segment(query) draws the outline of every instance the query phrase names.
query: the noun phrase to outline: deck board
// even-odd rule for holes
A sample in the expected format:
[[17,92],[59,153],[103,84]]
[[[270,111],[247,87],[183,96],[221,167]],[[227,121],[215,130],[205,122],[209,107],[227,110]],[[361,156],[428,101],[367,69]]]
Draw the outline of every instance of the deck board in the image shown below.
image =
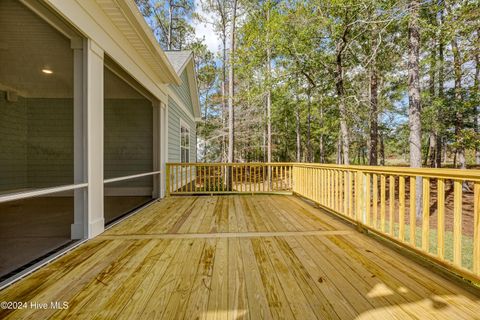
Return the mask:
[[45,303],[53,301],[68,302],[70,308],[63,310],[50,309],[0,310],[0,319],[52,318],[60,319],[307,319],[478,319],[479,297],[423,267],[296,197],[279,195],[230,195],[232,196],[172,197],[156,202],[58,259],[0,292],[0,301],[19,301]]

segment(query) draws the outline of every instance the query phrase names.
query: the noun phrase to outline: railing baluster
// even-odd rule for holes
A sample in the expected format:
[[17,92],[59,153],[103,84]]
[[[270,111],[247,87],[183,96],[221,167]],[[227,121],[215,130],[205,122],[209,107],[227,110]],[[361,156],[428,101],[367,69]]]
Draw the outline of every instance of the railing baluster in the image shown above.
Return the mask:
[[315,168],[316,177],[315,181],[316,179],[316,202],[321,203],[322,201],[321,196],[322,188],[322,184],[321,171],[319,168]]
[[337,170],[335,170],[335,185],[334,189],[335,197],[335,202],[334,209],[337,211],[339,211],[339,171]]
[[409,192],[409,200],[410,212],[409,217],[410,229],[409,238],[410,244],[414,247],[416,247],[416,177],[414,176],[410,176],[409,181],[410,185]]
[[328,207],[328,170],[322,170],[323,174],[323,185],[322,189],[323,197],[323,201],[322,199],[323,205],[324,205]]
[[366,221],[365,223],[369,226],[371,226],[371,174],[366,172],[365,177],[366,182],[365,187],[365,197],[364,201],[365,201]]
[[349,193],[349,205],[348,203],[349,208],[348,213],[349,211],[349,216],[353,218],[354,209],[353,204],[354,206],[353,191],[353,172],[350,171],[348,175],[349,177],[349,187],[348,185]]
[[389,228],[389,235],[394,236],[395,212],[394,207],[395,209],[395,175],[394,177],[393,175],[389,177],[389,217],[390,221]]
[[256,185],[257,179],[257,166],[255,165],[253,165],[253,192],[255,192],[257,187]]
[[360,222],[364,222],[363,215],[363,194],[362,177],[362,173],[361,171],[357,171],[355,175],[355,190],[356,210],[355,217],[356,215],[356,220]]
[[440,259],[444,259],[445,253],[445,243],[444,241],[445,237],[445,179],[437,179],[437,254]]
[[188,164],[190,165],[188,165],[190,175],[188,179],[189,181],[189,191],[191,192],[195,191],[193,189],[193,183],[192,185],[193,178],[192,180],[193,176],[193,169],[192,171],[193,165]]
[[181,171],[181,166],[177,165],[176,170],[177,175],[176,184],[176,190],[174,191],[178,192],[180,190],[181,186],[181,181],[180,177]]
[[386,176],[382,174],[380,177],[381,182],[380,191],[380,207],[381,231],[385,233],[385,229],[386,201]]
[[344,201],[343,208],[344,206],[343,212],[347,217],[348,215],[348,207],[349,201],[348,180],[349,173],[350,172],[346,171],[344,173],[344,177],[343,192],[344,196],[343,203]]
[[480,182],[475,182],[474,185],[474,225],[473,244],[474,242],[473,253],[473,271],[476,275],[480,275]]
[[317,179],[317,185],[316,198],[318,203],[322,203],[322,170],[318,168],[317,167],[315,171],[317,175],[315,179],[316,181]]
[[292,190],[293,192],[294,184],[294,167],[292,166],[290,166],[290,187]]
[[244,189],[244,165],[243,163],[240,167],[240,191],[242,192],[246,191]]
[[400,175],[399,180],[399,232],[399,239],[403,242],[405,239],[405,177]]
[[429,242],[430,228],[429,224],[430,208],[430,179],[427,177],[423,177],[423,187],[422,196],[423,200],[422,213],[422,248],[425,252],[429,252]]
[[462,180],[454,180],[454,210],[453,233],[453,263],[456,265],[461,267],[462,263]]
[[334,172],[333,170],[329,170],[329,196],[330,194],[329,203],[329,208],[333,209],[334,205],[333,206],[334,200],[334,180],[333,182],[334,176]]
[[278,166],[279,174],[279,190],[277,191],[282,191],[283,189],[283,183],[282,168],[283,170],[282,166]]
[[248,184],[249,186],[249,190],[247,191],[252,192],[252,167],[253,166],[249,165],[249,169],[248,173],[249,179],[248,178],[249,182]]
[[373,174],[373,200],[372,198],[373,206],[373,226],[376,230],[378,227],[378,176],[377,174]]
[[275,191],[278,191],[279,189],[278,182],[279,184],[278,177],[278,166],[275,166],[275,183],[276,181],[275,187],[276,187]]

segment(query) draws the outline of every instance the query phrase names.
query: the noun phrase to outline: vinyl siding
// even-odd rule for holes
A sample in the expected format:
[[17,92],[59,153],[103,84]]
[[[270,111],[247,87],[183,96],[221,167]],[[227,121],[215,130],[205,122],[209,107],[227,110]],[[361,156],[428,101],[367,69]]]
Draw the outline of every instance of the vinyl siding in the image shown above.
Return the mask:
[[186,70],[180,76],[182,83],[180,86],[172,86],[172,88],[183,103],[191,113],[192,115],[194,114],[192,100],[190,92],[188,76]]
[[190,126],[190,162],[196,162],[196,125],[194,121],[181,109],[173,99],[169,98],[168,107],[168,162],[180,162],[181,159],[180,154],[180,119]]

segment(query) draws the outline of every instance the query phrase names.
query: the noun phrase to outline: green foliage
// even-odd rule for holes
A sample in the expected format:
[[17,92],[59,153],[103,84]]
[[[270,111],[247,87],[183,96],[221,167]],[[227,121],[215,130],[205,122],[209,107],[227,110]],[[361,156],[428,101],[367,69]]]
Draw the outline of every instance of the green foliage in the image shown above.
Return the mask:
[[[301,161],[336,162],[339,153],[340,101],[345,104],[345,119],[350,137],[350,156],[353,163],[367,163],[372,133],[372,120],[378,119],[378,131],[379,153],[384,154],[387,163],[408,164],[409,144],[408,109],[408,29],[409,13],[407,3],[390,0],[264,0],[260,1],[244,0],[239,2],[239,20],[235,61],[223,60],[223,47],[216,53],[209,52],[201,39],[193,39],[178,33],[176,42],[195,51],[203,120],[198,126],[199,138],[206,146],[202,151],[206,161],[219,161],[223,158],[227,120],[223,109],[226,93],[223,89],[223,69],[232,62],[235,69],[235,158],[239,161],[266,161],[267,97],[271,95],[272,153],[273,161],[295,161],[299,152]],[[429,136],[434,135],[447,155],[443,162],[453,161],[455,151],[465,149],[470,162],[476,149],[480,148],[479,124],[480,94],[480,12],[477,1],[425,1],[420,3],[420,66],[423,146],[421,150],[428,150]],[[227,51],[231,0],[201,0],[200,5],[209,18],[197,16],[192,12],[190,0],[174,1],[187,3],[185,12],[179,12],[179,19],[191,26],[197,23],[210,23]],[[156,9],[163,18],[169,1],[135,0],[149,18]],[[372,73],[376,75],[378,88],[377,111],[373,114],[371,94]],[[341,73],[344,93],[340,98],[338,91],[338,64],[340,58],[343,69]],[[456,67],[452,50],[454,42],[459,46],[458,54],[460,69]],[[461,82],[455,91],[455,75],[460,73]],[[297,150],[297,135],[300,139],[300,150]]]

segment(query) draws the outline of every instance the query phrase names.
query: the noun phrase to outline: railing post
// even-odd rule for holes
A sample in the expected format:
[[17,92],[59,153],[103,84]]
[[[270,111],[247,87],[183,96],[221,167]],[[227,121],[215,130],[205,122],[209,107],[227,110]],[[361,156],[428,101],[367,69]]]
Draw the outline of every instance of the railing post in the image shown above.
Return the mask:
[[170,196],[170,166],[168,163],[166,166],[166,197]]

